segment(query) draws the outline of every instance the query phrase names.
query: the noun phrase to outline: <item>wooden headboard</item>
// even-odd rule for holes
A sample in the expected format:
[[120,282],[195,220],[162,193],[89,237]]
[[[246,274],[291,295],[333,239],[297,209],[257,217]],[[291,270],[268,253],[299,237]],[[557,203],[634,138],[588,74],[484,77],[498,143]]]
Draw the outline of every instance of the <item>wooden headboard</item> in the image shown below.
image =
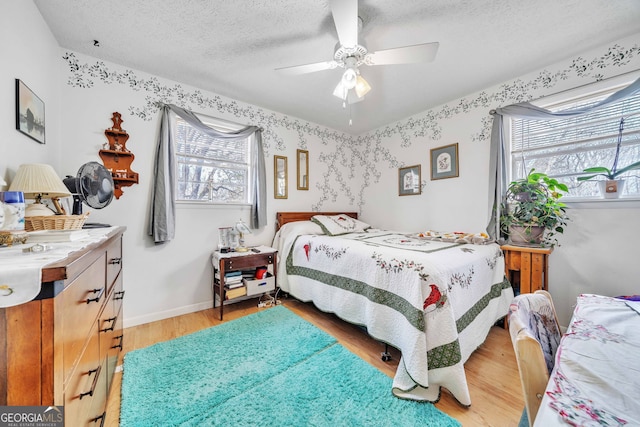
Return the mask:
[[319,215],[324,215],[331,216],[335,215],[344,214],[356,219],[358,218],[358,212],[277,212],[276,217],[276,231],[285,224],[290,222],[299,221],[306,221],[310,220],[312,216]]

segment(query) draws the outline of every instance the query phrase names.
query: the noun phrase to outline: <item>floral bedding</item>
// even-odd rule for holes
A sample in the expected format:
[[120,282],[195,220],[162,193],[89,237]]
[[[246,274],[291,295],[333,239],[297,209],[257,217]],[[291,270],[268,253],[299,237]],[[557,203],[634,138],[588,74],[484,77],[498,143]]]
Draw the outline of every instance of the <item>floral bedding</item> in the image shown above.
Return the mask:
[[473,244],[430,239],[416,235],[373,229],[336,236],[326,235],[318,224],[307,220],[284,225],[276,234],[274,245],[279,251],[278,284],[282,290],[303,301],[311,301],[323,311],[333,312],[346,321],[365,326],[370,335],[399,349],[403,354],[393,382],[393,393],[398,397],[436,402],[443,386],[462,404],[469,406],[471,402],[463,365],[473,351],[484,342],[491,326],[507,313],[514,292],[504,276],[504,260],[500,247],[494,243]]

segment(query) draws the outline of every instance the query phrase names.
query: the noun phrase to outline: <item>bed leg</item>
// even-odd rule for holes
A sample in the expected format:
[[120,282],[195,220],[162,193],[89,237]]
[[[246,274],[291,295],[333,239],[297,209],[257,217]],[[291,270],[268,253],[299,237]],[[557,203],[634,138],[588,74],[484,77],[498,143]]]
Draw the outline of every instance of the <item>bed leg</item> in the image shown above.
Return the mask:
[[381,357],[382,361],[389,361],[392,359],[391,355],[388,350],[389,350],[388,344],[385,343],[385,350],[381,353]]

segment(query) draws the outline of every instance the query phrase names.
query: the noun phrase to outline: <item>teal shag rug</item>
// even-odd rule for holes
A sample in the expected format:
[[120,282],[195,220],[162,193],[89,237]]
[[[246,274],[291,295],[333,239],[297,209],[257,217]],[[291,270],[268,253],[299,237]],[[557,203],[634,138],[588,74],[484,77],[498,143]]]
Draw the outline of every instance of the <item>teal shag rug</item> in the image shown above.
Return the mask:
[[366,426],[461,426],[459,422],[440,411],[430,403],[402,400],[391,395],[392,379],[343,347],[332,337],[282,306],[272,308],[188,335],[127,353],[124,359],[120,423],[122,427],[145,426]]

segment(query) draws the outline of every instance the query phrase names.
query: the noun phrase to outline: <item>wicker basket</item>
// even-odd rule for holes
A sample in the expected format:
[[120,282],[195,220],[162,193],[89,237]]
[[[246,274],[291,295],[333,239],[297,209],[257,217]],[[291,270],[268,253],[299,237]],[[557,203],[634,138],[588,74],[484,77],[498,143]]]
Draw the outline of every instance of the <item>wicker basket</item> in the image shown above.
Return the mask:
[[63,215],[41,216],[37,216],[25,217],[25,231],[53,230],[62,230],[81,229],[89,214],[89,212],[81,215]]

